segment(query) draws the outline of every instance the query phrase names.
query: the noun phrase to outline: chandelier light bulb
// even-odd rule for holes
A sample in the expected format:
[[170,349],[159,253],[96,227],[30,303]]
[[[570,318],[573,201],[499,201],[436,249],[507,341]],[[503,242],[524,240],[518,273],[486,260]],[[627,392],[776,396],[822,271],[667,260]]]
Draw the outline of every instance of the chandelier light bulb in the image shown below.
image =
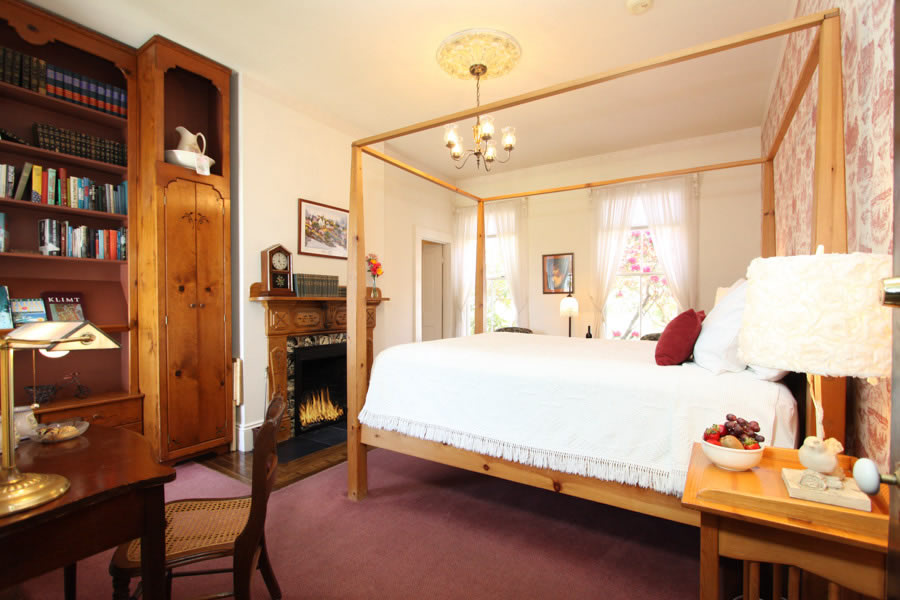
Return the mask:
[[481,126],[480,136],[482,140],[490,140],[493,136],[495,132],[494,120],[492,116],[488,115],[480,116]]
[[497,153],[496,144],[494,141],[487,141],[486,148],[484,154],[484,159],[488,162],[493,162],[496,158]]
[[502,129],[502,145],[505,150],[510,151],[514,148],[516,142],[515,127],[507,126]]
[[459,145],[460,140],[456,124],[449,124],[444,126],[444,142],[447,148],[451,148],[456,145]]
[[457,141],[451,148],[450,152],[452,159],[458,159],[462,157],[463,153],[463,149],[460,143]]

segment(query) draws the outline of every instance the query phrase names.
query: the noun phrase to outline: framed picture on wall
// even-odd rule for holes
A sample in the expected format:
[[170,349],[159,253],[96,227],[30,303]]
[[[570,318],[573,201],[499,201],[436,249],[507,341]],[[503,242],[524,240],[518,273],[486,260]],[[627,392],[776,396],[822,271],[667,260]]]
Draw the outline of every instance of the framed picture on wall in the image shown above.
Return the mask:
[[299,231],[298,236],[299,244],[298,253],[302,254],[332,258],[344,259],[348,258],[348,245],[349,211],[344,209],[302,199],[299,199]]
[[573,253],[567,253],[565,254],[555,254],[543,255],[542,259],[543,283],[543,294],[565,294],[574,293],[574,257]]

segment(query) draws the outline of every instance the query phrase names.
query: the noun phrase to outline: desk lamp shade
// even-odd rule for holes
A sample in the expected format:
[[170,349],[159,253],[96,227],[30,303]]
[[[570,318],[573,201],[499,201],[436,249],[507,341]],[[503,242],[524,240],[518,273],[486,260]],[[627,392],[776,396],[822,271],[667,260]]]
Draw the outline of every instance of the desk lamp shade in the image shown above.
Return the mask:
[[891,309],[881,304],[882,280],[891,276],[893,258],[888,255],[855,253],[851,254],[824,254],[754,259],[747,270],[747,298],[739,338],[739,357],[748,364],[823,376],[884,377],[891,375]]
[[577,299],[569,294],[561,300],[560,307],[560,317],[577,317],[579,313],[579,309]]
[[0,339],[0,369],[2,373],[0,388],[0,416],[3,422],[0,437],[2,444],[2,462],[0,466],[0,517],[38,506],[63,495],[69,489],[69,482],[64,476],[42,473],[20,473],[15,464],[15,433],[13,413],[14,384],[13,379],[13,352],[19,349],[38,349],[44,352],[52,352],[51,356],[60,356],[69,351],[119,348],[118,343],[88,321],[68,322],[47,321],[22,325]]

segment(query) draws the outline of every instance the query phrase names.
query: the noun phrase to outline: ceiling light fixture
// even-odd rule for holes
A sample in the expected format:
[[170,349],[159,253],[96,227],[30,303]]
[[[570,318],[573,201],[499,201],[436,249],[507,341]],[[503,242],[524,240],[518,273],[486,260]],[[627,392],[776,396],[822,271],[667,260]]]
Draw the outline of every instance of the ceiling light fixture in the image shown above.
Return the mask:
[[[476,79],[476,108],[480,108],[480,80],[503,76],[515,66],[521,55],[521,48],[517,41],[507,33],[491,29],[468,29],[451,35],[442,42],[436,54],[437,63],[449,74],[460,79]],[[473,131],[474,149],[465,149],[456,124],[444,125],[444,143],[450,150],[450,157],[458,163],[455,168],[462,169],[471,156],[476,157],[476,168],[480,168],[483,160],[485,170],[489,172],[492,162],[507,162],[516,143],[515,127],[503,127],[501,134],[501,144],[507,152],[505,160],[498,160],[496,143],[493,139],[496,133],[493,116],[477,114]]]

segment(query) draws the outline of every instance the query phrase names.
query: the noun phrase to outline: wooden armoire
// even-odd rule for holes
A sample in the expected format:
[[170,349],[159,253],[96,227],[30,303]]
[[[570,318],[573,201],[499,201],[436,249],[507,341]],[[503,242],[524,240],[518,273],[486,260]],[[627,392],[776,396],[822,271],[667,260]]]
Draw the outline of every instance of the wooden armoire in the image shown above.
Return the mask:
[[[138,261],[139,363],[141,391],[144,395],[143,412],[144,433],[150,440],[160,461],[178,461],[204,452],[228,450],[233,434],[233,404],[231,334],[230,191],[230,84],[231,70],[157,35],[138,50],[138,72],[141,107],[140,124],[140,179],[137,211]],[[165,162],[165,150],[176,149],[179,139],[178,126],[206,136],[206,155],[215,161],[208,176],[194,170]]]

